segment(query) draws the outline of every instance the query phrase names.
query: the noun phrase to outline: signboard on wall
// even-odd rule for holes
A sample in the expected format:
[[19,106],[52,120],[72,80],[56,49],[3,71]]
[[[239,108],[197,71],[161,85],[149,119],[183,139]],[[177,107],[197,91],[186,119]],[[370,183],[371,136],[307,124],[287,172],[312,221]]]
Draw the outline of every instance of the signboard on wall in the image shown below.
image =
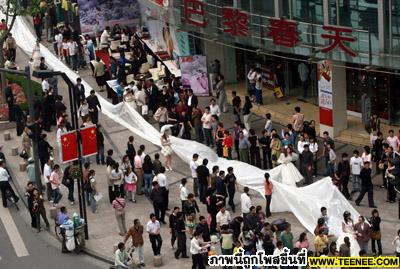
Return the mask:
[[332,88],[332,61],[328,60],[324,60],[317,63],[318,71],[317,77],[318,81],[319,105],[320,123],[321,124],[332,127],[333,125],[333,115],[332,111],[333,107]]
[[261,71],[262,77],[263,87],[268,88],[266,89],[272,90],[275,88],[274,75],[273,69],[270,67],[263,65],[261,67]]
[[209,85],[207,69],[207,57],[203,55],[194,55],[192,56],[183,56],[179,57],[179,61],[180,67],[182,74],[181,79],[183,88],[187,89],[191,88],[196,96],[209,96]]

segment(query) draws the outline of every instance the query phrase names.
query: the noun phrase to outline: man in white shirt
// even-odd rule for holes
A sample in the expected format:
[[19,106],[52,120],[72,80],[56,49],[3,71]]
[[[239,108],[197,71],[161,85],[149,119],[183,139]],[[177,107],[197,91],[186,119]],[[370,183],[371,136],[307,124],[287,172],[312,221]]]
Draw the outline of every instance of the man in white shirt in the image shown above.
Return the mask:
[[210,107],[206,107],[202,116],[201,120],[207,146],[214,146],[214,141],[212,137],[212,127],[211,123],[212,115],[210,112]]
[[361,180],[359,176],[362,168],[363,166],[363,161],[361,157],[359,156],[359,152],[358,150],[354,150],[353,153],[353,157],[350,158],[350,163],[351,173],[353,185],[351,194],[362,191],[361,190]]
[[2,199],[3,207],[6,208],[7,206],[7,200],[6,191],[9,190],[14,198],[14,202],[18,202],[19,199],[15,194],[10,184],[9,183],[9,179],[10,177],[6,169],[5,168],[5,162],[2,160],[0,160],[0,188]]
[[246,216],[246,215],[250,213],[250,208],[252,205],[252,203],[249,194],[249,189],[248,187],[244,187],[244,193],[241,194],[241,211],[244,219]]
[[78,46],[76,42],[72,40],[71,39],[68,43],[68,46],[69,56],[71,60],[72,65],[72,69],[77,73],[78,73],[78,61],[77,52]]
[[186,202],[187,202],[188,198],[188,191],[186,187],[187,180],[188,179],[185,178],[181,179],[181,183],[179,187],[180,191],[180,195],[181,205],[182,210],[183,210]]
[[192,255],[192,268],[206,269],[204,268],[206,268],[204,264],[202,253],[206,251],[207,247],[209,247],[208,241],[206,245],[202,246],[202,244],[203,240],[200,232],[199,231],[195,231],[193,235],[193,237],[190,244],[190,252]]
[[195,153],[196,154],[193,154],[192,160],[191,160],[189,165],[190,165],[191,174],[193,179],[193,193],[195,197],[198,197],[199,195],[199,184],[197,175],[197,171],[196,170],[199,164],[197,163],[199,155]]
[[42,90],[44,93],[49,91],[50,87],[48,80],[48,78],[44,78],[46,79],[43,79],[42,84]]
[[149,238],[151,243],[154,256],[156,256],[160,255],[161,248],[162,244],[162,239],[160,233],[160,224],[158,220],[157,221],[156,216],[154,213],[150,214],[150,219],[147,223],[146,228],[147,233],[149,234]]
[[210,114],[213,115],[218,115],[216,116],[220,117],[221,111],[220,112],[220,108],[216,103],[216,101],[213,97],[210,101]]
[[108,45],[110,37],[109,30],[110,32],[110,28],[108,25],[104,30],[100,37],[100,43],[101,45],[106,44]]
[[160,187],[162,191],[164,200],[164,208],[168,210],[169,198],[169,187],[167,178],[165,174],[165,167],[161,167],[160,172],[157,176],[157,180]]
[[398,152],[399,148],[400,141],[399,140],[397,136],[394,136],[394,132],[393,130],[389,130],[389,135],[386,140],[390,147],[391,146],[395,152]]
[[222,225],[229,225],[229,224],[231,220],[231,216],[228,210],[227,212],[226,209],[224,205],[223,204],[220,210],[217,214],[216,216],[217,226],[217,231],[218,231],[222,230],[220,229]]
[[253,96],[255,93],[256,75],[257,75],[254,67],[251,67],[248,73],[247,78],[249,83],[249,87],[248,92],[249,96]]
[[47,161],[44,166],[43,173],[44,182],[46,185],[46,193],[48,201],[52,202],[52,190],[51,185],[50,178],[52,171],[52,164],[53,160],[51,156]]

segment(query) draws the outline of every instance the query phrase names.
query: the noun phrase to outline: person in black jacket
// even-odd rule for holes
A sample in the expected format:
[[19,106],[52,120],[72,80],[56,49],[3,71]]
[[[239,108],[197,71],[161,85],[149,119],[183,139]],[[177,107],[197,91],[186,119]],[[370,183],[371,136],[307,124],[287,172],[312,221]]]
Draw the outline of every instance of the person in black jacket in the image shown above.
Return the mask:
[[175,228],[175,230],[177,237],[177,246],[178,244],[177,250],[176,250],[174,255],[176,259],[179,259],[180,254],[182,258],[190,258],[187,256],[186,241],[186,230],[183,213],[178,211],[177,216],[177,220]]
[[54,104],[55,109],[56,119],[58,119],[66,110],[67,109],[63,102],[63,97],[60,95],[59,94],[56,98],[55,105]]
[[303,175],[305,179],[305,182],[303,182],[307,185],[312,183],[312,172],[313,158],[314,158],[313,154],[309,149],[309,145],[305,143],[303,152],[301,154],[302,158],[301,167],[302,176]]
[[153,189],[151,190],[150,197],[151,201],[152,199],[155,214],[157,219],[158,220],[162,223],[165,223],[165,215],[164,196],[163,192],[160,187],[158,183],[156,181],[152,183]]
[[374,208],[376,208],[373,198],[373,186],[371,177],[371,173],[372,171],[370,167],[370,163],[368,162],[364,162],[364,166],[361,171],[360,173],[361,185],[361,191],[358,197],[355,202],[357,206],[360,206],[360,202],[361,202],[365,194],[368,193],[368,199],[369,207]]
[[254,231],[259,232],[258,220],[256,212],[256,208],[253,206],[251,206],[250,209],[250,213],[246,215],[246,216],[244,219],[244,227],[248,227],[250,230]]
[[106,164],[105,160],[104,149],[104,136],[102,132],[100,130],[101,126],[99,125],[98,125],[96,130],[97,146],[96,163],[99,164],[105,165]]
[[351,196],[348,190],[348,185],[350,174],[350,164],[348,159],[348,155],[347,153],[343,153],[342,156],[342,160],[339,162],[338,167],[338,174],[340,175],[340,179],[342,184],[342,194],[347,198],[345,199],[351,200]]
[[229,229],[233,230],[233,234],[234,240],[235,241],[238,239],[241,232],[241,226],[243,222],[243,218],[242,216],[238,216],[231,220],[231,222],[229,224]]
[[82,83],[81,84],[82,80],[81,78],[77,78],[76,82],[77,82],[74,88],[74,94],[75,102],[77,103],[77,107],[79,107],[81,103],[85,98],[86,100],[85,92],[85,88],[83,84]]
[[9,120],[10,122],[15,121],[14,108],[14,97],[11,86],[12,85],[12,81],[10,80],[9,79],[7,87],[5,89],[5,97],[7,102],[9,114]]
[[180,208],[178,207],[174,207],[173,212],[170,214],[169,219],[169,225],[171,236],[171,248],[174,249],[174,245],[177,238],[176,235],[176,226],[178,219],[178,213],[180,212]]
[[127,144],[126,156],[127,154],[131,162],[132,167],[133,165],[134,158],[136,155],[136,151],[134,145],[134,138],[133,136],[129,136]]
[[40,139],[38,143],[38,153],[41,166],[41,170],[43,171],[44,166],[49,158],[50,158],[50,152],[53,151],[53,147],[47,142],[47,134],[41,134]]
[[94,90],[91,90],[90,92],[90,96],[87,97],[87,100],[89,109],[89,113],[93,124],[97,124],[98,122],[98,112],[99,108],[101,111],[101,106],[97,97]]
[[200,216],[199,219],[199,223],[197,224],[195,232],[197,232],[201,233],[203,238],[204,242],[208,242],[211,241],[210,236],[210,232],[209,227],[207,221],[207,220],[204,216]]
[[197,107],[198,105],[198,99],[196,95],[195,96],[192,89],[189,89],[188,92],[187,97],[185,99],[185,104],[188,108],[188,115],[192,116],[192,111],[193,107]]
[[228,198],[227,188],[224,180],[225,178],[225,172],[220,170],[218,176],[215,177],[215,187],[216,185],[217,194],[223,196],[223,204],[225,207],[226,201],[227,196]]

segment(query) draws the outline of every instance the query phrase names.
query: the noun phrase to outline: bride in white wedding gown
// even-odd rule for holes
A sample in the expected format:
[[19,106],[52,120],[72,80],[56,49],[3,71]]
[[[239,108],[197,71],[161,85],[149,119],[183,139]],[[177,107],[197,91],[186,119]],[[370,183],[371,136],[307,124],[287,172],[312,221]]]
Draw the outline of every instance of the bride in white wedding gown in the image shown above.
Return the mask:
[[337,242],[338,249],[339,247],[340,249],[340,245],[344,243],[344,237],[348,237],[350,241],[350,252],[351,256],[359,256],[360,247],[356,239],[356,233],[354,229],[354,225],[350,212],[346,211],[345,211],[343,215],[344,219],[342,223],[342,232],[339,236]]
[[303,178],[303,177],[296,167],[293,163],[293,162],[297,161],[298,157],[298,155],[292,151],[293,150],[289,147],[284,149],[284,152],[280,154],[278,161],[281,165],[277,166],[281,168],[281,179],[282,179],[281,183],[292,186],[297,187],[296,183],[300,182]]
[[132,89],[126,89],[123,95],[124,102],[128,104],[134,109],[137,111],[138,109],[136,102],[135,96],[134,95]]

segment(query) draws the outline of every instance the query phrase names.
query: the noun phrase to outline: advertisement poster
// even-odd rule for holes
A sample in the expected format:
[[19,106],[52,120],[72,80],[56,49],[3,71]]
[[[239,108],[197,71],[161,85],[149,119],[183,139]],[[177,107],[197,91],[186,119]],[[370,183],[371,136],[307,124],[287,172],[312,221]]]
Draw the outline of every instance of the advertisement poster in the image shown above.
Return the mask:
[[112,27],[116,24],[125,25],[139,25],[141,16],[139,4],[137,0],[78,0],[80,8],[80,15],[81,29],[82,33],[94,34],[96,31],[98,35],[103,31],[106,26]]
[[332,90],[332,61],[328,60],[325,60],[318,62],[318,72],[317,76],[318,82],[319,104],[320,116],[320,123],[329,126],[333,126],[333,115],[332,111],[333,107]]
[[209,96],[209,86],[207,70],[207,61],[206,56],[202,55],[194,55],[192,56],[185,56],[179,57],[180,68],[182,73],[181,80],[182,78],[182,84],[185,89],[191,88],[196,96]]
[[264,87],[270,90],[273,90],[275,87],[274,77],[274,73],[271,67],[265,66],[267,65],[263,65],[261,66],[261,70],[263,85]]

